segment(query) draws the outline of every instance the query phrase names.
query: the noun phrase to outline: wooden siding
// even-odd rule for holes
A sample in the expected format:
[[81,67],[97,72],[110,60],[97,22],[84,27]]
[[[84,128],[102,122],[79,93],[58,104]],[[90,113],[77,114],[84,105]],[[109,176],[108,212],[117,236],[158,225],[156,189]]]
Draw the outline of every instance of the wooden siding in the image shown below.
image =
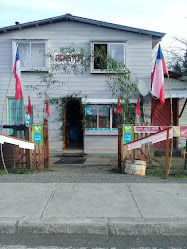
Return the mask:
[[[133,75],[140,79],[144,80],[150,90],[151,71],[152,49],[152,37],[148,35],[137,34],[129,32],[94,26],[86,24],[68,21],[31,28],[0,34],[0,107],[0,118],[2,115],[2,109],[5,95],[12,69],[12,40],[21,39],[44,39],[48,41],[48,44],[51,51],[58,51],[60,47],[73,44],[78,48],[90,49],[90,41],[94,40],[113,41],[111,40],[127,41],[126,52],[126,61],[127,67],[131,70]],[[56,74],[56,79],[67,82],[57,89],[53,89],[49,94],[49,98],[57,97],[62,97],[75,92],[81,92],[89,98],[96,98],[100,99],[107,98],[111,98],[111,94],[106,85],[106,79],[105,75],[97,74],[91,74],[88,72],[83,75],[75,76],[71,75],[67,77],[60,74]],[[24,72],[22,74],[22,87],[24,99],[24,105],[27,105],[27,95],[29,94],[31,98],[31,102],[35,105],[34,112],[34,123],[41,123],[43,116],[42,108],[43,106],[43,99],[38,99],[36,92],[26,90],[26,85],[32,84],[35,85],[40,83],[35,74]],[[50,148],[62,150],[62,141],[59,137],[59,127],[61,126],[61,122],[57,121],[59,115],[57,111],[53,113],[51,104],[50,107],[49,125],[50,143]],[[15,93],[15,79],[12,78],[8,96],[13,97]],[[89,151],[94,150],[93,145],[89,145],[89,141],[91,141],[91,135],[88,140],[86,137],[85,151]],[[4,124],[8,123],[6,118],[7,106],[4,112]]]
[[85,153],[88,154],[117,154],[118,152],[118,137],[116,136],[87,136],[89,135],[85,136],[84,144],[85,146]]

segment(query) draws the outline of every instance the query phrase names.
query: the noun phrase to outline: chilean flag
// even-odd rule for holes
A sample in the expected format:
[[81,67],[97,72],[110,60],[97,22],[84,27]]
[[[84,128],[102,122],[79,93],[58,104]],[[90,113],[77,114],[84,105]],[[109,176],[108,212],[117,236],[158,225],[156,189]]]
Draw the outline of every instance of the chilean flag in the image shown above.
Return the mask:
[[158,51],[157,55],[153,72],[152,77],[151,86],[152,84],[152,95],[160,99],[160,102],[162,106],[165,102],[164,93],[164,74],[168,73],[167,67],[163,56],[160,44],[159,45]]
[[21,73],[20,64],[19,53],[18,48],[17,46],[16,57],[15,62],[13,70],[14,74],[14,78],[16,79],[15,94],[15,101],[16,101],[22,98],[23,97],[22,93],[21,80]]

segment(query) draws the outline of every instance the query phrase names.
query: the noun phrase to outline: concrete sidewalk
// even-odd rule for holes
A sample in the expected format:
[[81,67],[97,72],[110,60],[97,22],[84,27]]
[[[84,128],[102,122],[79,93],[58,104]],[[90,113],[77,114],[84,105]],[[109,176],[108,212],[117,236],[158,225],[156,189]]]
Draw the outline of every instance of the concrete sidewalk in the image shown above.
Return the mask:
[[54,183],[0,183],[0,233],[25,233],[29,232],[36,233],[83,233],[125,235],[187,235],[187,184],[167,183],[168,184],[150,183]]

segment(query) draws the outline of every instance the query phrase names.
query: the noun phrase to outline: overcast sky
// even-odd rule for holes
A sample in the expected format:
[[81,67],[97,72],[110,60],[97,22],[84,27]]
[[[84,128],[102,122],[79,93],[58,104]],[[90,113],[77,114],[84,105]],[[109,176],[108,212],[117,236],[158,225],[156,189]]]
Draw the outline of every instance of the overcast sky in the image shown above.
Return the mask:
[[175,35],[183,37],[187,37],[187,0],[158,0],[154,1],[150,0],[68,0],[0,0],[0,27],[4,27],[14,25],[16,21],[22,23],[63,15],[67,13],[78,16],[114,23],[132,27],[134,27],[167,33],[167,35],[163,42],[167,42],[169,37]]

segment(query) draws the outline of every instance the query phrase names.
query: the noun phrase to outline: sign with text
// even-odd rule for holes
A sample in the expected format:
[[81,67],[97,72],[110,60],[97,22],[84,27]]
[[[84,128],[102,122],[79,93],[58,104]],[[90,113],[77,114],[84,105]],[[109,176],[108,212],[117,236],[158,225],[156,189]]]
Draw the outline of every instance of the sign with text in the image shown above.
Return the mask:
[[187,137],[187,126],[180,126],[180,137]]
[[132,125],[123,125],[123,144],[129,144],[127,143],[133,142],[134,138],[134,126]]
[[67,55],[69,54],[64,55],[56,53],[54,53],[54,61],[58,63],[70,63],[72,64],[77,63],[81,63],[83,60],[83,58],[80,53],[80,56],[79,54],[73,55]]
[[166,129],[170,127],[168,126],[134,126],[134,133],[156,133],[158,132]]
[[43,145],[43,125],[32,125],[32,135],[33,143],[34,141],[37,145],[39,143],[42,147]]

